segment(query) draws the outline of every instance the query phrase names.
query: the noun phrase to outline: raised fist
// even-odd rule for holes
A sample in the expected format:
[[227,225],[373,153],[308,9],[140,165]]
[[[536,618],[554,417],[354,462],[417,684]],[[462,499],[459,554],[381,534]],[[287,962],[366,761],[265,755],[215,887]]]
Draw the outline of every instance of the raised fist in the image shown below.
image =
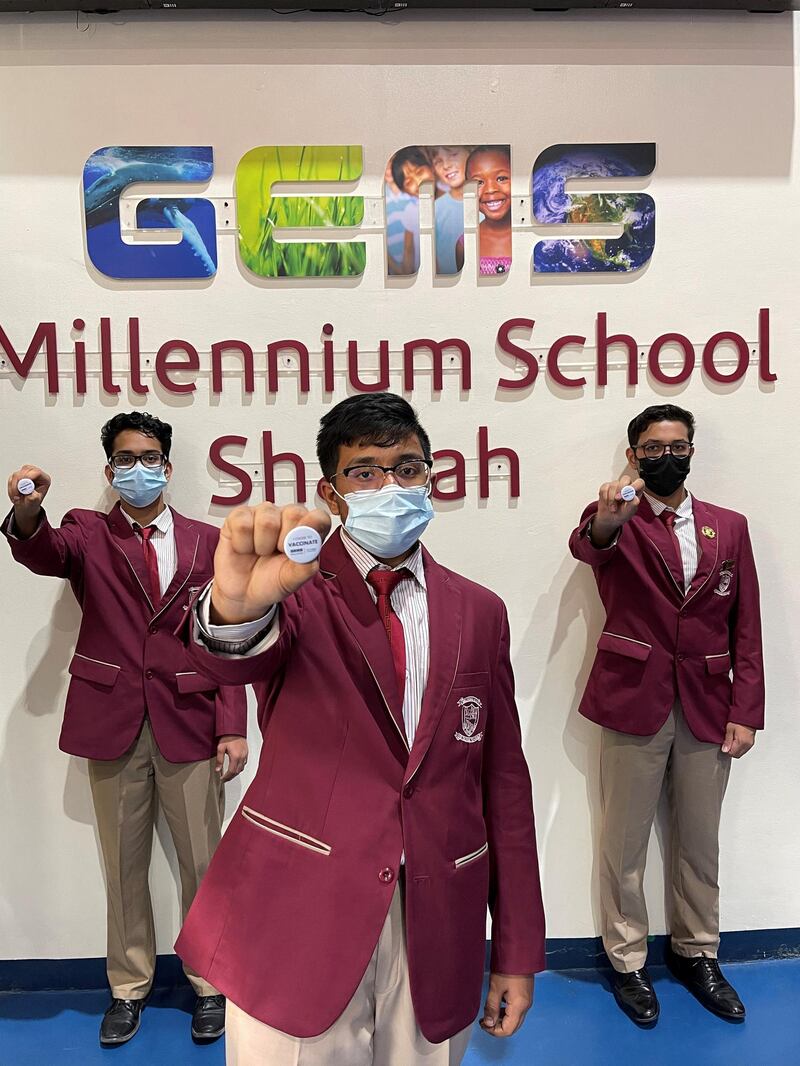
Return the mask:
[[268,502],[255,507],[240,507],[231,512],[222,528],[214,562],[214,577],[211,600],[211,621],[215,624],[237,624],[262,618],[272,606],[283,601],[314,576],[318,569],[318,560],[303,564],[295,562],[282,553],[286,535],[297,526],[309,526],[317,531],[324,540],[330,530],[331,520],[328,514],[320,510],[309,511],[299,504],[281,508]]

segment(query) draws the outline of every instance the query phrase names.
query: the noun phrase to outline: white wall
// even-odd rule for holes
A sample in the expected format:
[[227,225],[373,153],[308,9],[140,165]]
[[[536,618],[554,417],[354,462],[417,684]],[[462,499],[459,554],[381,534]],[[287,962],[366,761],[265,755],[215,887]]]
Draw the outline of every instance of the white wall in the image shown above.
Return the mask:
[[[513,446],[523,455],[523,497],[510,506],[501,481],[480,506],[474,481],[466,502],[442,509],[426,540],[440,560],[494,588],[509,603],[525,745],[534,778],[550,935],[593,936],[598,930],[592,852],[597,820],[597,730],[575,712],[602,619],[590,571],[577,567],[566,551],[567,534],[600,482],[620,470],[625,424],[638,409],[667,395],[694,410],[699,422],[693,489],[698,496],[748,513],[763,584],[769,727],[746,760],[735,766],[723,819],[722,918],[724,929],[800,926],[797,779],[800,597],[797,522],[796,406],[799,386],[796,274],[800,193],[794,128],[797,19],[787,17],[593,15],[476,18],[89,18],[0,17],[0,325],[21,346],[41,319],[57,320],[66,343],[72,317],[112,316],[117,342],[128,314],[140,314],[145,349],[180,335],[202,346],[227,334],[260,345],[283,334],[314,342],[324,321],[368,347],[421,335],[466,337],[475,354],[473,390],[460,398],[453,378],[435,399],[427,382],[412,395],[437,446],[454,445],[474,459],[477,425],[488,424],[492,443]],[[658,208],[658,244],[650,266],[637,278],[531,278],[524,265],[534,242],[529,231],[515,235],[515,268],[501,286],[479,287],[470,270],[454,285],[433,284],[428,261],[414,285],[384,282],[380,235],[370,236],[367,273],[357,285],[256,284],[237,266],[234,237],[220,237],[220,273],[207,287],[103,282],[87,270],[82,237],[80,176],[91,150],[109,144],[210,144],[216,150],[211,195],[229,194],[237,159],[259,144],[362,143],[366,174],[357,191],[378,196],[386,158],[403,144],[508,140],[514,148],[514,193],[527,195],[531,163],[545,146],[558,142],[656,141],[659,162],[649,187]],[[28,574],[0,550],[3,608],[0,614],[0,952],[8,958],[94,956],[104,954],[104,894],[85,765],[56,748],[78,611],[67,586]],[[667,330],[680,330],[700,344],[719,328],[737,330],[753,341],[759,307],[772,310],[774,386],[760,385],[753,371],[736,387],[713,387],[697,373],[686,387],[627,390],[617,371],[602,396],[593,386],[569,396],[543,379],[526,394],[498,394],[494,334],[499,322],[517,314],[537,319],[537,347],[567,332],[590,333],[597,311],[644,343]],[[134,395],[102,396],[95,376],[82,400],[67,386],[50,398],[41,374],[23,383],[0,372],[0,452],[4,472],[33,461],[54,474],[49,510],[56,517],[73,506],[106,506],[97,431],[105,419],[140,402]],[[250,435],[253,466],[262,428],[310,460],[318,417],[346,392],[323,399],[318,378],[305,399],[288,379],[276,400],[266,400],[264,381],[244,405],[237,385],[212,402],[205,376],[188,401],[156,391],[147,407],[176,426],[174,505],[202,518],[217,482],[205,459],[210,441],[224,432]],[[153,868],[159,950],[170,950],[178,923],[175,862],[161,830]],[[647,878],[654,933],[663,930],[660,847],[654,838]],[[231,810],[243,791],[239,781],[228,790]]]

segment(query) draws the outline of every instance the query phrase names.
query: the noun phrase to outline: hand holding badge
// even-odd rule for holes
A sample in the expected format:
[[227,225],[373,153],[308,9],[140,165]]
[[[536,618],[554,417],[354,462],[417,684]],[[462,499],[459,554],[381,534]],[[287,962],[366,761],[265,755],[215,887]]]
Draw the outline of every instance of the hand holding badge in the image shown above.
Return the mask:
[[317,559],[322,543],[330,528],[331,516],[320,510],[309,511],[302,505],[279,507],[266,503],[256,507],[241,507],[231,512],[222,528],[214,562],[214,578],[211,597],[211,619],[214,624],[234,624],[260,619],[274,606],[294,593],[315,575],[318,569]]

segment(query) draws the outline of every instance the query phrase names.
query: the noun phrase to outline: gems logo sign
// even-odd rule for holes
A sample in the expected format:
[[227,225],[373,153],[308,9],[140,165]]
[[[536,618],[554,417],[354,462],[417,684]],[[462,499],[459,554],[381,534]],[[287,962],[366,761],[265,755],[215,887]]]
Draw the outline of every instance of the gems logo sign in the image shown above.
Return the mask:
[[[239,258],[256,278],[357,277],[367,268],[367,250],[365,241],[335,239],[330,230],[357,230],[364,223],[365,197],[358,195],[279,195],[280,183],[354,185],[363,175],[363,151],[360,145],[331,146],[264,146],[251,149],[239,162],[235,176],[235,193],[225,205],[235,201]],[[133,186],[209,183],[214,172],[212,147],[120,146],[98,149],[86,162],[83,178],[87,250],[92,265],[103,275],[120,280],[211,278],[217,272],[217,211],[212,200],[194,194],[142,197],[135,207],[136,228],[152,232],[152,242],[127,243],[121,232],[120,197]],[[655,145],[651,143],[553,145],[540,154],[533,166],[529,191],[522,199],[526,221],[554,228],[553,236],[536,241],[526,268],[535,274],[639,271],[651,258],[655,247],[655,202],[645,192],[615,190],[614,180],[648,177],[655,168]],[[414,276],[420,268],[420,189],[433,188],[434,273],[438,276],[457,276],[465,267],[464,190],[474,189],[479,215],[477,238],[479,277],[506,275],[512,268],[512,152],[509,144],[407,146],[394,153],[384,169],[382,219],[385,238],[385,275]],[[578,239],[558,233],[564,224],[610,224],[621,226],[621,236],[607,239]],[[320,229],[318,241],[281,239],[281,232]],[[568,181],[585,179],[604,191],[568,192]],[[171,231],[173,243],[165,243],[165,231]]]

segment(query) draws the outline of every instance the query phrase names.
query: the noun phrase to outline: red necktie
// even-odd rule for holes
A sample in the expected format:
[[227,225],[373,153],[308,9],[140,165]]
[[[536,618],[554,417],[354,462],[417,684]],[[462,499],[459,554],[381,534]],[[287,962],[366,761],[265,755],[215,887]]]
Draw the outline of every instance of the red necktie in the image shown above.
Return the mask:
[[392,607],[390,597],[393,590],[400,582],[412,575],[408,569],[394,570],[382,570],[375,568],[365,578],[377,594],[377,609],[386,630],[393,656],[399,695],[402,703],[404,696],[406,668],[406,656],[404,634],[402,623]]
[[152,526],[142,527],[135,525],[134,529],[141,537],[144,560],[149,574],[151,594],[154,607],[158,605],[162,597],[161,592],[157,555],[150,539],[156,527]]
[[668,510],[664,510],[660,516],[667,527],[669,532],[678,566],[678,571],[681,576],[681,587],[683,588],[685,579],[683,578],[684,572],[683,561],[680,542],[674,527],[677,516],[675,511]]

